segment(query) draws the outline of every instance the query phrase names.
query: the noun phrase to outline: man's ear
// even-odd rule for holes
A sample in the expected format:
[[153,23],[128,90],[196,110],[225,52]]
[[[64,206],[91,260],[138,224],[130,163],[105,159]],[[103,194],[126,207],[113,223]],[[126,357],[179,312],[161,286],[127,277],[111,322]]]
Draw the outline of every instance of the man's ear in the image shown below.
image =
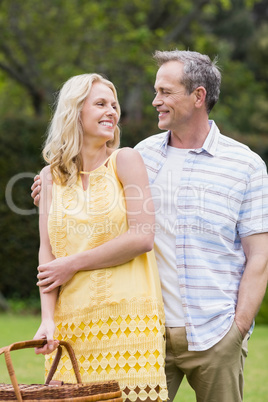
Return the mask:
[[204,105],[206,97],[206,90],[203,86],[199,86],[199,87],[195,89],[194,93],[195,97],[195,105],[198,109],[199,108]]

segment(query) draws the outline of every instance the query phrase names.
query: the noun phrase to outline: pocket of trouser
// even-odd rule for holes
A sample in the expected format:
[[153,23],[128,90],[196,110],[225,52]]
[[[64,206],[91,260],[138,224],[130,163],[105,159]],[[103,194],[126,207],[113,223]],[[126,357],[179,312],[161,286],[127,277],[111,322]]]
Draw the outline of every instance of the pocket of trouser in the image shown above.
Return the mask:
[[234,319],[233,325],[238,335],[240,335],[240,338],[241,342],[242,342],[244,338],[243,338],[242,334],[239,329],[237,325],[235,320]]

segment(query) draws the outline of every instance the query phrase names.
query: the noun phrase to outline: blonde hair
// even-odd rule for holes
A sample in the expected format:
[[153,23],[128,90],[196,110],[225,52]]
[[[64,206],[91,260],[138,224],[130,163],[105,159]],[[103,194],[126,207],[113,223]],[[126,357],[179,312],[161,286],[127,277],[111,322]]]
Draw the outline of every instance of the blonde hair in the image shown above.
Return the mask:
[[[43,157],[50,166],[53,180],[61,184],[70,186],[76,182],[79,173],[82,169],[81,151],[83,140],[83,130],[80,117],[84,102],[89,94],[94,82],[100,82],[106,85],[113,91],[117,104],[117,113],[120,118],[120,107],[118,102],[117,93],[113,83],[98,74],[82,74],[70,78],[63,86],[59,93],[55,112],[48,128],[48,133],[43,152]],[[117,124],[115,131],[113,140],[107,141],[107,147],[112,148],[118,148],[120,140],[120,130]]]

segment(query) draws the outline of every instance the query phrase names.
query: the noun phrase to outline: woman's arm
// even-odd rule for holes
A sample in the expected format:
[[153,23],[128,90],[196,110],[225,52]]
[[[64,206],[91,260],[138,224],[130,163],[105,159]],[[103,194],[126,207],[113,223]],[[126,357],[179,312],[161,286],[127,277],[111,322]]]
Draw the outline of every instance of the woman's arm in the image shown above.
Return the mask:
[[[39,247],[39,265],[53,261],[55,258],[52,253],[48,233],[48,228],[47,226],[49,209],[51,204],[52,196],[52,183],[50,169],[47,165],[40,173],[42,180],[42,195],[40,200],[39,217],[40,249]],[[48,293],[43,292],[44,287],[40,287],[41,309],[41,315],[42,319],[40,327],[35,335],[34,339],[38,339],[43,338],[47,339],[47,343],[43,348],[35,348],[36,354],[43,354],[50,353],[58,346],[58,341],[54,341],[53,338],[55,328],[54,323],[54,311],[58,292],[58,288],[55,288],[52,292]]]
[[[128,148],[124,148],[117,154],[117,171],[118,177],[123,186],[126,203],[126,210],[129,229],[123,234],[93,249],[70,256],[57,259],[47,264],[42,264],[38,267],[39,271],[38,277],[39,279],[38,285],[46,287],[44,292],[49,292],[67,281],[77,272],[83,270],[94,270],[122,264],[127,262],[139,255],[152,250],[154,242],[154,209],[150,191],[147,172],[140,154],[135,150]],[[46,285],[49,281],[50,285]]]

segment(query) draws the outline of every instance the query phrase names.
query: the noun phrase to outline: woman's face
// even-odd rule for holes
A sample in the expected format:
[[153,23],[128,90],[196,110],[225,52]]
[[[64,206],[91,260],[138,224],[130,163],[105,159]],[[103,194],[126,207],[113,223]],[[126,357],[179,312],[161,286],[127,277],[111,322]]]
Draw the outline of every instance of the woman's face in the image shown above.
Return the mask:
[[81,113],[81,119],[84,135],[85,136],[95,140],[96,142],[113,140],[115,129],[119,120],[118,104],[112,90],[106,85],[100,82],[94,82],[89,94],[84,103]]

